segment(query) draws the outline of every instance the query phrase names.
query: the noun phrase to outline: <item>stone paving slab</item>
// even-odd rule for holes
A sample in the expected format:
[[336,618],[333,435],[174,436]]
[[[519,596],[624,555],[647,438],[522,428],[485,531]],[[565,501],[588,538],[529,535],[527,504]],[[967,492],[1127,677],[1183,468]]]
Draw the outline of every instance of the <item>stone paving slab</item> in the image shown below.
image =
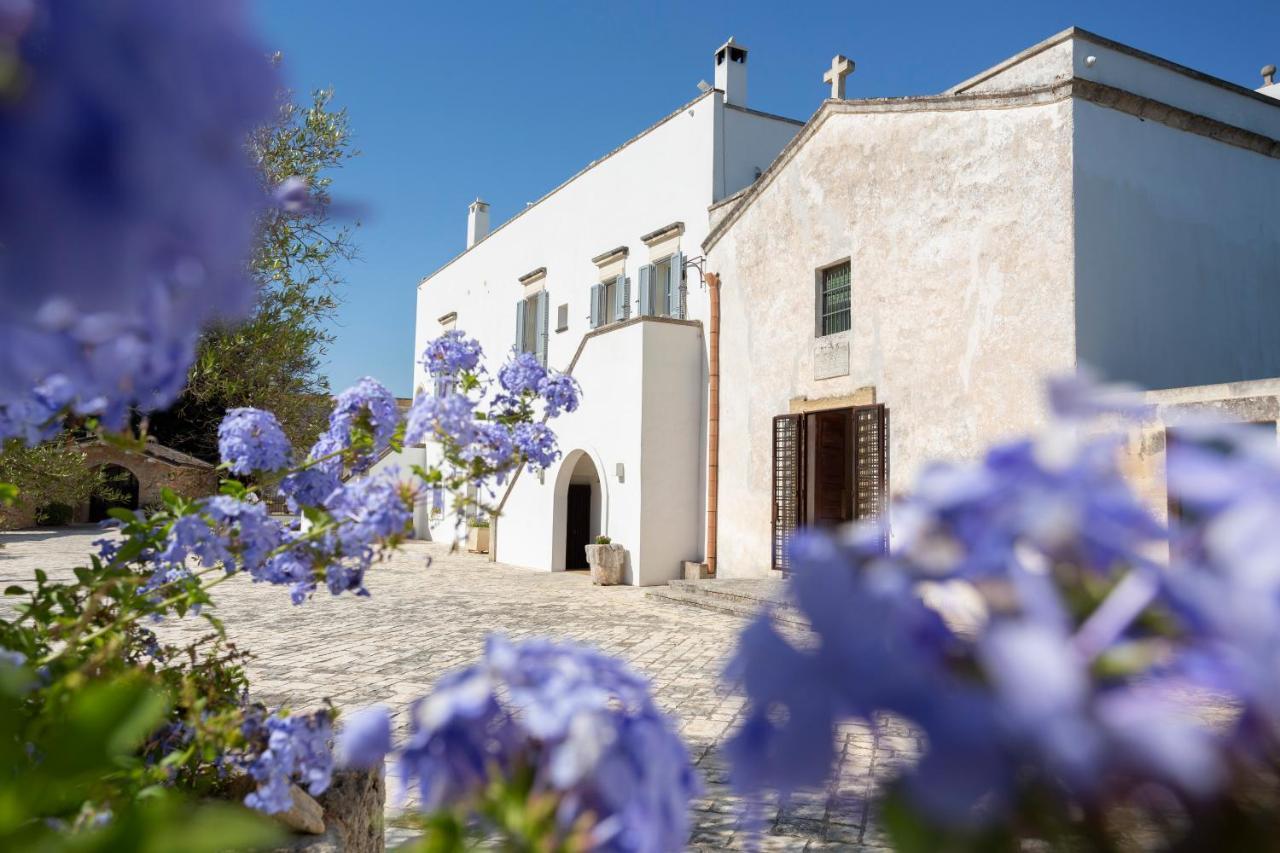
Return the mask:
[[[374,566],[366,578],[371,598],[318,594],[303,606],[292,606],[286,588],[257,584],[242,575],[221,584],[213,594],[232,641],[255,655],[247,667],[256,700],[303,709],[327,697],[347,711],[378,703],[390,705],[403,731],[407,702],[427,692],[441,674],[476,659],[489,632],[502,632],[514,638],[542,635],[588,643],[623,658],[652,680],[657,703],[674,717],[704,779],[706,792],[695,801],[691,850],[743,849],[747,843],[738,800],[729,791],[727,764],[719,748],[741,713],[744,701],[718,679],[745,622],[739,617],[668,604],[630,587],[593,587],[585,574],[536,572],[495,563],[432,543],[411,542],[390,560]],[[786,806],[764,805],[762,850],[883,850],[887,844],[864,806],[868,793],[898,761],[909,760],[919,746],[906,728],[891,724],[876,737],[865,725],[849,724],[840,729],[839,769],[827,790],[796,796]],[[103,533],[83,527],[60,530],[0,533],[0,583],[26,581],[38,566],[65,578]],[[207,631],[204,622],[188,618],[160,626],[168,640],[188,640]],[[397,800],[398,781],[389,767],[389,789]]]

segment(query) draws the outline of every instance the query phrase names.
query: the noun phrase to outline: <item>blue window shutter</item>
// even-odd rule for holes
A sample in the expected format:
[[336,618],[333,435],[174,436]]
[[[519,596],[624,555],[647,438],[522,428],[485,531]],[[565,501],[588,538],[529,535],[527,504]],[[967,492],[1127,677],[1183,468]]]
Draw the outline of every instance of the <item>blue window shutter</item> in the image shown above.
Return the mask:
[[655,313],[654,275],[654,269],[650,264],[640,267],[639,274],[639,314],[644,315],[651,315]]
[[614,314],[615,320],[620,321],[627,319],[629,314],[628,297],[626,286],[625,277],[621,275],[616,277],[614,284]]
[[518,353],[524,351],[525,347],[526,332],[525,327],[525,305],[523,299],[516,302],[516,320],[514,349]]
[[601,325],[603,318],[603,313],[601,310],[603,286],[599,284],[594,284],[590,289],[590,326],[593,330]]
[[549,316],[549,294],[544,290],[537,294],[535,309],[536,313],[534,351],[539,361],[543,366],[547,366],[549,336],[548,332]]
[[617,288],[623,294],[622,298],[623,312],[621,316],[622,319],[629,319],[631,310],[630,293],[630,279],[620,274],[617,281]]
[[677,251],[670,259],[669,278],[667,292],[668,306],[668,314],[674,318],[682,318],[681,307],[681,288],[683,273],[683,254]]

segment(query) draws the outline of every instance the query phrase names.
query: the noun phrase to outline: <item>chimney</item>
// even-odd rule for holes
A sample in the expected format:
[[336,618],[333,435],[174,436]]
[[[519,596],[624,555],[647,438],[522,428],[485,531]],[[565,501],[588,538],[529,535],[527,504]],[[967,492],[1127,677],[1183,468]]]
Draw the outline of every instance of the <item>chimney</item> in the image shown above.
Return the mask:
[[467,248],[469,249],[489,234],[489,204],[478,198],[468,207],[467,236]]
[[715,87],[724,93],[724,101],[728,104],[745,107],[747,99],[747,48],[735,43],[734,37],[730,37],[715,53]]
[[1275,76],[1277,72],[1276,66],[1273,64],[1268,64],[1261,69],[1261,74],[1263,78],[1263,86],[1267,87],[1275,85]]

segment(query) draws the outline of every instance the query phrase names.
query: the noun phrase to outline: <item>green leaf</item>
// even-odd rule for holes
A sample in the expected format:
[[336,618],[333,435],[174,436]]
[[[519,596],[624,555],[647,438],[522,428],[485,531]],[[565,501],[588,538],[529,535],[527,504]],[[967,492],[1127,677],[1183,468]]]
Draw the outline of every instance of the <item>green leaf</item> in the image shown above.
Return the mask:
[[20,492],[18,488],[15,484],[4,482],[0,482],[0,504],[9,505],[15,502]]
[[112,518],[127,523],[137,521],[133,511],[118,507],[113,507],[108,510],[107,514]]
[[23,587],[16,585],[11,585],[5,588],[4,593],[7,596],[25,595],[28,592]]

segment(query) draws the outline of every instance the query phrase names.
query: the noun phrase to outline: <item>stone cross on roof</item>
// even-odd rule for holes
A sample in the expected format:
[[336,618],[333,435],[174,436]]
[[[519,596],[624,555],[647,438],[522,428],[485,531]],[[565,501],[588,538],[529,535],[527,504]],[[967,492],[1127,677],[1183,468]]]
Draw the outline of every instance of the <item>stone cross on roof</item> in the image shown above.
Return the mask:
[[845,78],[855,70],[855,63],[842,55],[838,55],[833,58],[830,70],[824,73],[823,80],[832,86],[831,99],[845,99]]

